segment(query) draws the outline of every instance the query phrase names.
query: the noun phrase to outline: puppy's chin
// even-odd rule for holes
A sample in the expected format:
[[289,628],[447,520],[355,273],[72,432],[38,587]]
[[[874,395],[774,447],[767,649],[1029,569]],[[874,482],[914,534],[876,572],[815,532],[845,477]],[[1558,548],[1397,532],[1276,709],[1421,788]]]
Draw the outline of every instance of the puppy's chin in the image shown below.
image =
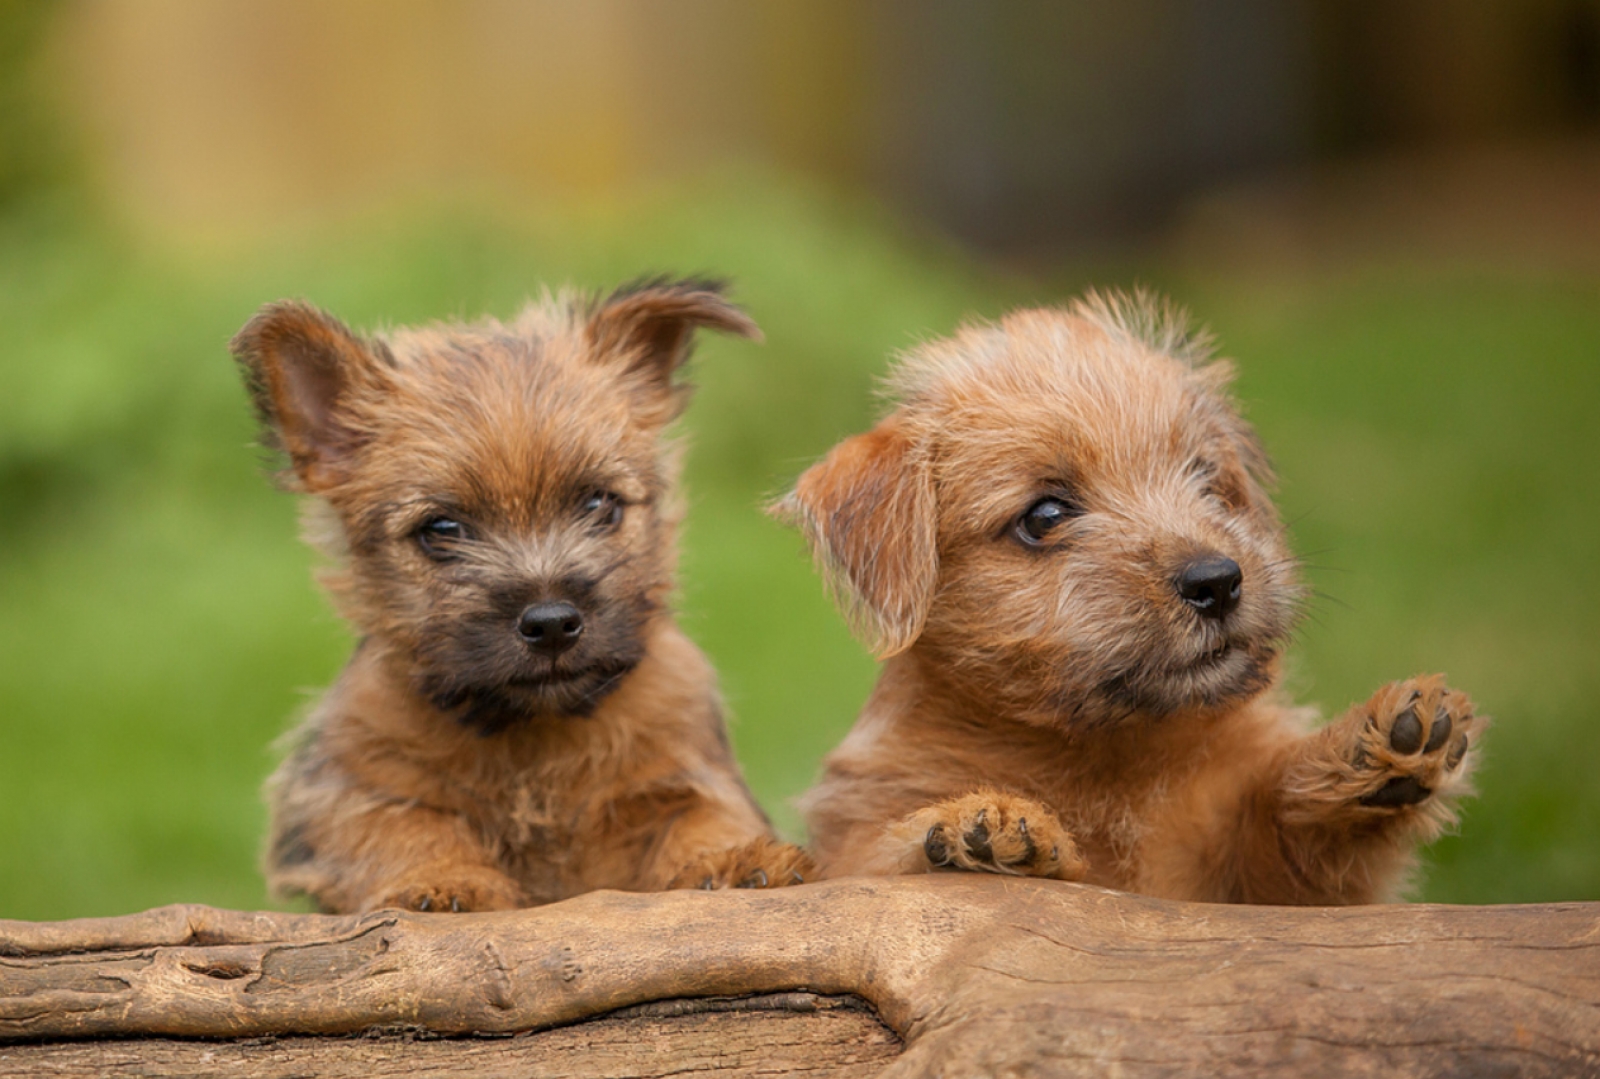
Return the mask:
[[554,669],[538,674],[522,674],[496,682],[464,683],[437,674],[420,679],[420,690],[440,711],[450,714],[454,720],[486,737],[519,725],[543,719],[583,718],[591,715],[603,700],[621,686],[640,661],[637,655],[606,657],[580,667]]
[[1138,716],[1159,719],[1183,712],[1205,711],[1246,701],[1269,686],[1277,650],[1272,644],[1237,641],[1224,643],[1189,659],[1170,665],[1137,664],[1103,678],[1089,693],[1087,705],[1079,710],[1083,719],[1096,724],[1108,724]]

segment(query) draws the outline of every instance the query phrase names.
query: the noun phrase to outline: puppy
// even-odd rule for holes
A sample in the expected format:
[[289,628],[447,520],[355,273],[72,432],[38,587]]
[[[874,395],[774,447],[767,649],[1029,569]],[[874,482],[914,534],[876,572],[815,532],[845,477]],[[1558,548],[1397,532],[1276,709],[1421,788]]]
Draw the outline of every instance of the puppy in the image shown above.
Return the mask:
[[232,341],[270,444],[287,455],[286,486],[307,494],[306,535],[332,562],[322,582],[361,639],[345,671],[289,739],[289,755],[267,784],[272,819],[264,870],[275,894],[309,894],[324,911],[502,909],[544,903],[592,889],[786,885],[809,869],[799,850],[779,843],[741,779],[724,727],[712,670],[668,612],[675,557],[677,451],[663,432],[685,405],[688,389],[673,380],[698,326],[756,338],[758,328],[711,283],[650,281],[593,303],[566,296],[530,306],[512,323],[447,324],[363,338],[309,305],[284,302],[264,307]]
[[889,874],[951,868],[1074,879],[1173,899],[1281,904],[1351,904],[1391,898],[1403,885],[1416,848],[1454,822],[1484,718],[1438,675],[1393,683],[1319,730],[1279,692],[1279,657],[1302,601],[1259,443],[1224,393],[1232,372],[1176,314],[1147,298],[1090,297],[1064,309],[1027,310],[912,351],[890,381],[900,403],[875,429],[840,443],[774,508],[802,528],[847,614],[887,661],[859,720],[803,803],[823,875]]

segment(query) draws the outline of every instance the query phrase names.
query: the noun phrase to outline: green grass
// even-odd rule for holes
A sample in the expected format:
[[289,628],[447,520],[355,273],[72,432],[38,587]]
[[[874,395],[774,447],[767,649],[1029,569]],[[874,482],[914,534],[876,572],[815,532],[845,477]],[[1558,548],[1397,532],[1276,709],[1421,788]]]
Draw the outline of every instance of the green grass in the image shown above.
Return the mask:
[[[892,350],[950,329],[964,316],[1065,295],[1067,285],[1000,276],[861,207],[758,179],[723,188],[533,217],[418,206],[212,251],[160,251],[92,231],[20,230],[0,236],[0,838],[0,917],[61,918],[189,901],[251,907],[267,902],[253,863],[264,821],[257,790],[273,759],[269,743],[342,664],[350,638],[314,590],[290,500],[263,480],[248,409],[224,343],[262,301],[304,295],[359,326],[511,311],[544,283],[604,287],[649,270],[727,273],[769,337],[766,347],[707,339],[695,364],[701,389],[685,423],[692,442],[682,596],[683,622],[717,661],[749,779],[782,826],[797,826],[788,804],[851,722],[874,670],[830,608],[795,536],[761,516],[757,506],[838,438],[871,422],[871,385]],[[1139,267],[1197,310],[1241,364],[1240,394],[1279,464],[1282,504],[1322,600],[1293,648],[1296,693],[1336,710],[1396,676],[1442,668],[1495,716],[1480,788],[1460,834],[1435,845],[1426,898],[1469,902],[1600,898],[1600,789],[1587,778],[1599,758],[1600,452],[1590,419],[1600,398],[1600,291],[1594,282],[1489,272],[1388,271],[1263,282]]]

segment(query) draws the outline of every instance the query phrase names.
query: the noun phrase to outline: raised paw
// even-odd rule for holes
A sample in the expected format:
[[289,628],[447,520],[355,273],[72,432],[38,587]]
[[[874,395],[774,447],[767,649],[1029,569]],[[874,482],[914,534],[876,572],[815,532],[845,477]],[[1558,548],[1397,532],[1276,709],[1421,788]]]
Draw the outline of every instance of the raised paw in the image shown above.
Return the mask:
[[994,791],[981,791],[935,804],[913,814],[894,829],[920,847],[911,851],[911,863],[925,869],[951,869],[1072,880],[1081,879],[1087,869],[1070,835],[1049,809],[1030,799]]
[[1442,675],[1431,675],[1392,683],[1379,690],[1358,713],[1364,717],[1349,760],[1358,804],[1378,811],[1400,811],[1462,788],[1471,766],[1472,748],[1486,720],[1473,714],[1473,704],[1467,696],[1446,686]]
[[375,901],[365,904],[366,909],[399,909],[430,913],[459,913],[516,909],[527,905],[526,897],[517,883],[495,870],[470,867],[446,871],[437,876],[420,874],[408,882],[387,888]]
[[768,838],[761,838],[739,846],[706,853],[679,871],[668,884],[669,889],[773,888],[795,885],[816,877],[815,866],[805,851],[795,845]]

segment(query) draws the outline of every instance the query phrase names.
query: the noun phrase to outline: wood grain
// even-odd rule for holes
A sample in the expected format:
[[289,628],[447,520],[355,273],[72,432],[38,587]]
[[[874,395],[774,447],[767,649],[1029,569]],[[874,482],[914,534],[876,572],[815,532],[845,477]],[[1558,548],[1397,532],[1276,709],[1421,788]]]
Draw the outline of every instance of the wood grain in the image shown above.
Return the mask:
[[900,1042],[861,1000],[787,994],[732,1000],[680,1001],[628,1010],[575,1026],[509,1036],[440,1038],[413,1031],[380,1031],[354,1036],[289,1036],[217,1041],[154,1039],[0,1045],[0,1075],[3,1079],[162,1076],[178,1079],[233,1075],[264,1079],[318,1076],[327,1079],[384,1079],[391,1076],[468,1075],[485,1079],[641,1079],[684,1075],[729,1077],[787,1075],[865,1079],[877,1075],[900,1051]]

